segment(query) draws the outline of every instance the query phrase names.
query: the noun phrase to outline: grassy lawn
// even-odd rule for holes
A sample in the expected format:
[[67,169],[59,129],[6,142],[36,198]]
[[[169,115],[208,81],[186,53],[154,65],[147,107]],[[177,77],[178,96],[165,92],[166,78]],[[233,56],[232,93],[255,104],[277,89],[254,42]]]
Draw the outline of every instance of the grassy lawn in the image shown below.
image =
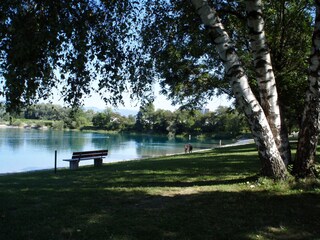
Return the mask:
[[0,176],[0,239],[7,240],[22,239],[143,239],[290,239],[320,239],[320,184],[315,181],[304,183],[273,183],[269,180],[255,177],[260,165],[254,145],[220,148],[206,152],[155,158],[145,160],[106,164],[101,168],[83,167],[76,171],[64,169],[55,174],[51,171],[44,171]]

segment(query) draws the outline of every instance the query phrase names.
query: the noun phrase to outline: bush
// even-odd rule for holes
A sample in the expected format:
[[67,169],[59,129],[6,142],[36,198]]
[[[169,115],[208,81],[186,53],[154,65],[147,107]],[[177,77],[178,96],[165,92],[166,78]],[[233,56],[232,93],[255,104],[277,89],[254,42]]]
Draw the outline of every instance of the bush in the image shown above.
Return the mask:
[[55,122],[51,122],[53,130],[54,129],[59,130],[63,130],[64,128],[64,121],[53,121]]
[[21,120],[17,119],[18,120],[14,120],[11,125],[14,126],[18,127],[22,127],[23,126],[23,122]]

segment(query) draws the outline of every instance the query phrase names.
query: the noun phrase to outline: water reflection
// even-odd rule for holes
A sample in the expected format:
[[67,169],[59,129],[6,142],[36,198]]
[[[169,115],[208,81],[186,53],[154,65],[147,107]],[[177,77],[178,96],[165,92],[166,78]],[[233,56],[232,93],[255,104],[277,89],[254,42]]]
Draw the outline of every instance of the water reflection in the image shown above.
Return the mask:
[[[39,169],[52,168],[54,160],[54,151],[58,150],[58,167],[67,167],[69,163],[62,161],[62,159],[71,157],[73,151],[83,151],[97,149],[109,149],[109,155],[104,162],[109,162],[126,160],[159,155],[170,154],[183,152],[184,140],[175,139],[169,139],[165,137],[116,134],[108,135],[110,134],[70,131],[61,131],[43,130],[10,128],[0,128],[0,173],[26,171]],[[206,142],[192,141],[195,150],[203,148],[213,148],[217,142]],[[93,164],[89,161],[84,161],[79,165],[89,164]]]

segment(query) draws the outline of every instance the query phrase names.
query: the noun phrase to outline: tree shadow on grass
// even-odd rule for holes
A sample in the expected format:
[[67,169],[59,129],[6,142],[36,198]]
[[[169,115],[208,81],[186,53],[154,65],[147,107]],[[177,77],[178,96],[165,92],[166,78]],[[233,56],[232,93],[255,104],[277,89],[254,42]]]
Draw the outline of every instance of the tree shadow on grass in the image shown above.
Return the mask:
[[320,222],[318,218],[320,214],[319,194],[304,193],[287,195],[275,194],[266,191],[258,192],[246,191],[242,192],[214,191],[203,193],[183,194],[170,196],[154,195],[147,194],[144,190],[130,190],[130,184],[126,189],[94,188],[81,185],[76,181],[73,188],[50,184],[45,189],[45,183],[39,188],[35,187],[27,189],[23,186],[9,189],[5,192],[1,191],[0,224],[0,239],[7,239],[202,239],[319,239],[320,233]]
[[[63,175],[63,178],[59,181],[70,182],[67,178],[77,177],[80,173],[82,178],[77,178],[77,182],[85,185],[89,187],[95,187],[102,184],[105,188],[130,187],[182,187],[223,185],[244,183],[248,181],[253,181],[257,179],[257,174],[259,171],[258,164],[255,159],[251,159],[246,156],[236,156],[233,158],[229,156],[213,156],[199,157],[195,154],[192,159],[184,160],[178,159],[166,160],[156,159],[137,162],[130,162],[106,165],[101,169],[84,168],[78,171],[68,173]],[[71,185],[75,182],[72,180]]]
[[[190,155],[189,159],[174,157],[169,160],[159,158],[145,161],[108,164],[99,169],[88,167],[81,168],[77,171],[61,170],[56,174],[45,172],[18,174],[0,177],[0,239],[148,239],[296,239],[320,239],[320,222],[318,218],[320,214],[320,201],[319,192],[305,193],[297,191],[287,194],[265,191],[248,191],[212,190],[208,192],[192,191],[192,186],[211,186],[239,184],[254,180],[258,166],[255,157],[241,156],[236,157],[220,155],[213,153]],[[173,187],[176,192],[171,193]]]
[[[91,166],[83,167],[76,171],[64,170],[59,170],[57,174],[49,181],[42,181],[41,179],[48,179],[47,173],[29,173],[8,176],[8,184],[12,186],[16,184],[20,186],[26,186],[26,188],[34,187],[39,188],[44,184],[43,188],[54,188],[58,185],[72,188],[77,184],[92,188],[103,185],[105,188],[128,187],[182,187],[231,184],[237,184],[255,180],[259,171],[257,160],[253,157],[244,156],[230,156],[209,154],[205,155],[201,154],[194,154],[189,156],[191,158],[182,160],[178,157],[174,157],[170,160],[154,159],[108,164],[99,169],[94,168]],[[4,181],[2,184],[6,185]]]

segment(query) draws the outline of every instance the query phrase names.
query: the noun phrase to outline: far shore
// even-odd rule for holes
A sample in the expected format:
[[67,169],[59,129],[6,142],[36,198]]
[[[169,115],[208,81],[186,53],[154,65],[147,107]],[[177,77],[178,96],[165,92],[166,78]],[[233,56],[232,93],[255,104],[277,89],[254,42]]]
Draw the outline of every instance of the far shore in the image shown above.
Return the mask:
[[0,124],[0,128],[22,128],[27,129],[25,128],[36,129],[45,129],[43,130],[50,129],[46,126],[40,126],[33,124],[23,124],[18,126],[6,124]]

